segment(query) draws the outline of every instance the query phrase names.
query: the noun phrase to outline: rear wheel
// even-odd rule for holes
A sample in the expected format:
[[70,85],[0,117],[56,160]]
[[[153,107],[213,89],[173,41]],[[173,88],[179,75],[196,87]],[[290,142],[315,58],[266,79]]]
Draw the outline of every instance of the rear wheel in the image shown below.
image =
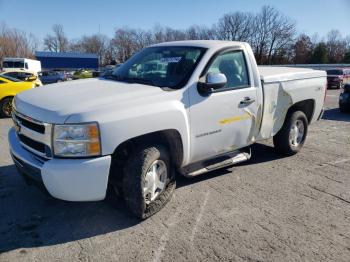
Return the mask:
[[307,135],[308,129],[308,121],[306,115],[301,111],[296,111],[292,113],[287,115],[285,122],[282,127],[280,131],[273,137],[274,146],[277,152],[286,155],[293,155],[299,152],[304,144]]
[[159,144],[154,146],[147,146],[139,149],[130,155],[125,166],[123,174],[123,193],[126,204],[132,214],[141,219],[145,219],[151,216],[160,210],[170,200],[175,188],[175,182],[174,173],[172,169],[169,154],[167,149]]
[[0,100],[0,116],[3,117],[11,117],[12,109],[12,103],[13,97],[6,97],[8,98],[4,98],[1,102]]

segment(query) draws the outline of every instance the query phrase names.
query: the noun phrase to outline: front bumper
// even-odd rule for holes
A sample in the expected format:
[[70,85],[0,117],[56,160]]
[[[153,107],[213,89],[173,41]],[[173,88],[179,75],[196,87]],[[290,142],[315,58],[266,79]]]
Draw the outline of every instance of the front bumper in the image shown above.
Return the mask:
[[105,156],[96,158],[78,159],[60,159],[56,158],[45,160],[36,156],[22,147],[17,137],[15,129],[11,128],[8,135],[9,144],[11,155],[17,168],[25,177],[43,184],[46,189],[53,197],[64,200],[71,201],[95,201],[104,199],[106,194],[109,173],[111,161],[111,156]]

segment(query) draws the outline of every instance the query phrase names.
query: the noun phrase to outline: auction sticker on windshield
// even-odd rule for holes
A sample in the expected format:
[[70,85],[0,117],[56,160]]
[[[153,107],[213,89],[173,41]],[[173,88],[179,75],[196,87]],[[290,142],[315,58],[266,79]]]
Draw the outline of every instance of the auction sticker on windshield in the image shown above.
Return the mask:
[[180,61],[182,57],[164,57],[160,59],[161,62],[172,63],[176,63]]

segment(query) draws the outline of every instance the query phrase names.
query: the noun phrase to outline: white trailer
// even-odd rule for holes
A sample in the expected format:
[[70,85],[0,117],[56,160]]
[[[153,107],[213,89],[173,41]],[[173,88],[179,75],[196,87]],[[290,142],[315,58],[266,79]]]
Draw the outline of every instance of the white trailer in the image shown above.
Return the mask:
[[4,58],[3,61],[2,65],[3,71],[11,71],[14,69],[24,69],[22,70],[27,71],[36,72],[37,73],[41,71],[41,62],[37,60],[30,59],[24,58]]

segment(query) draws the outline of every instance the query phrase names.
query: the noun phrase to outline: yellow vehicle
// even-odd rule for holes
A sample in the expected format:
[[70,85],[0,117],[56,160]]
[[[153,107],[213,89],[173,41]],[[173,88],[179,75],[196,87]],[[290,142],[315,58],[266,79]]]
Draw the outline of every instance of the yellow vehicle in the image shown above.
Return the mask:
[[38,73],[25,70],[21,69],[11,69],[13,70],[8,70],[0,74],[1,75],[3,75],[18,79],[24,81],[28,82],[32,82],[34,83],[36,87],[41,86],[43,85],[38,75]]
[[31,82],[25,82],[8,76],[2,75],[0,75],[0,116],[3,117],[9,117],[11,116],[12,108],[12,100],[15,95],[23,91],[34,88],[35,84]]
[[93,72],[92,70],[88,70],[83,69],[76,71],[73,75],[73,79],[77,79],[92,78],[93,76]]

